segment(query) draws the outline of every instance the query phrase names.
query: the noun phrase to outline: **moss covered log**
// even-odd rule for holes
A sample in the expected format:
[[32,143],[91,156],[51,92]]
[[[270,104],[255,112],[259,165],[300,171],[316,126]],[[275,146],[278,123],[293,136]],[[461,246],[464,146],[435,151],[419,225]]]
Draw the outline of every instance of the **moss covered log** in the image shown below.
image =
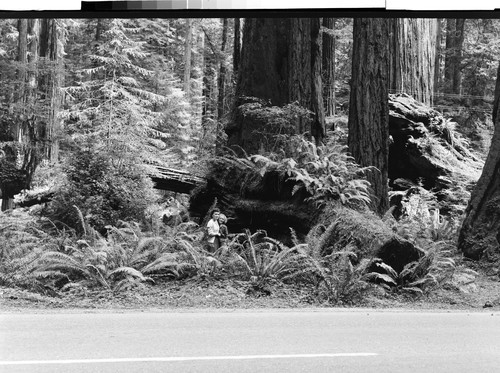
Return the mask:
[[359,259],[364,258],[379,258],[399,272],[407,264],[418,259],[423,255],[423,251],[408,241],[395,234],[376,214],[368,212],[360,212],[345,208],[339,207],[326,210],[319,219],[319,224],[327,228],[318,238],[315,248],[321,256],[344,250],[353,251]]

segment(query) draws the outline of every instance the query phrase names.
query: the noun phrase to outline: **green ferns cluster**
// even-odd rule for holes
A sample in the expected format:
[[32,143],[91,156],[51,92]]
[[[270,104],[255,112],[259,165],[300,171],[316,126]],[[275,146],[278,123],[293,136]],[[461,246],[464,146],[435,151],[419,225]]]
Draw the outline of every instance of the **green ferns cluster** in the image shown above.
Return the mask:
[[99,234],[81,212],[75,209],[82,233],[77,235],[75,230],[60,230],[47,219],[37,221],[26,212],[4,213],[0,214],[0,233],[3,239],[0,244],[0,285],[23,288],[55,296],[63,292],[78,294],[95,289],[106,289],[116,293],[132,289],[143,288],[165,281],[178,281],[188,279],[199,281],[230,279],[246,282],[249,294],[271,294],[281,283],[310,289],[309,296],[314,302],[325,302],[331,304],[351,304],[362,300],[367,292],[377,287],[393,292],[408,292],[419,294],[446,283],[453,277],[455,266],[448,246],[441,241],[434,244],[420,260],[408,264],[400,273],[376,258],[363,258],[359,260],[355,248],[348,245],[342,250],[324,254],[317,248],[321,241],[308,236],[305,242],[300,242],[292,230],[292,245],[288,246],[268,236],[265,231],[249,232],[233,235],[215,254],[204,251],[201,228],[192,222],[181,223],[174,226],[166,226],[155,234],[143,231],[140,224],[120,221],[115,225],[106,226],[106,235]]
[[262,175],[269,169],[279,169],[288,179],[296,182],[292,195],[304,190],[309,195],[307,199],[321,206],[331,202],[337,202],[345,206],[353,208],[362,208],[370,205],[370,184],[363,175],[369,168],[361,168],[348,153],[346,146],[331,144],[317,146],[301,136],[291,136],[290,141],[293,145],[293,152],[291,156],[273,160],[276,156],[253,155],[249,158],[259,166]]

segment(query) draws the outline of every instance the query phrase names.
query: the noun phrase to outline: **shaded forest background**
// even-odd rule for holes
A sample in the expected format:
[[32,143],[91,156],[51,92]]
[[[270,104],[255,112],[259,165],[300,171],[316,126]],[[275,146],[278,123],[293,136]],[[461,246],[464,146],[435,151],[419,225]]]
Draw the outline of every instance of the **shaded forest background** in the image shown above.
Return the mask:
[[[498,213],[495,181],[498,152],[492,139],[499,93],[497,78],[500,50],[500,19],[359,19],[336,18],[256,19],[32,19],[0,19],[0,188],[3,210],[2,283],[57,291],[77,285],[112,287],[151,282],[156,278],[176,278],[220,274],[221,268],[251,281],[253,287],[262,290],[277,278],[320,283],[326,289],[321,296],[337,301],[350,298],[370,281],[389,288],[410,289],[416,292],[444,281],[458,268],[450,257],[459,250],[473,258],[498,256]],[[232,240],[215,257],[205,252],[201,244],[209,210],[217,205],[228,214]],[[469,203],[489,150],[489,179],[480,181]]]

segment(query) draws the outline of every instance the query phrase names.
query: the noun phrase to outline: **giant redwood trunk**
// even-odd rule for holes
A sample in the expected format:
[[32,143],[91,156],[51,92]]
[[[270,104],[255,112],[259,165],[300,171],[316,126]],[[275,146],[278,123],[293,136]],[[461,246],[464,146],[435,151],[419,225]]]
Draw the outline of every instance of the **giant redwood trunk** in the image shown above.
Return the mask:
[[500,238],[500,129],[499,125],[500,115],[499,111],[500,107],[500,66],[498,67],[493,113],[493,119],[495,127],[490,149],[481,175],[472,194],[466,211],[466,215],[460,231],[458,245],[460,250],[468,257],[476,259],[480,258],[484,253],[498,253]]
[[373,206],[374,210],[382,214],[388,209],[388,187],[389,119],[388,98],[389,52],[388,42],[389,36],[389,21],[385,19],[365,18],[358,18],[354,20],[353,37],[353,50],[351,88],[348,129],[348,143],[349,149],[356,161],[362,166],[372,166],[377,168],[367,171],[367,178],[371,182],[374,195]]
[[[325,135],[321,80],[316,75],[320,74],[321,66],[321,52],[319,48],[319,20],[306,18],[253,18],[244,20],[243,37],[241,57],[236,92],[237,98],[235,106],[236,113],[241,104],[243,96],[258,98],[280,107],[295,102],[301,106],[312,111],[312,118],[299,120],[295,124],[295,133],[307,133],[314,136],[317,141],[321,141]],[[260,138],[268,138],[277,132],[278,128],[272,128],[263,122],[258,124],[236,119],[225,129],[228,135],[228,145],[243,148],[246,152],[254,153],[260,151]]]
[[390,24],[390,88],[393,93],[405,93],[411,95],[417,100],[429,105],[432,103],[432,95],[434,90],[435,61],[437,25],[436,19],[391,19]]

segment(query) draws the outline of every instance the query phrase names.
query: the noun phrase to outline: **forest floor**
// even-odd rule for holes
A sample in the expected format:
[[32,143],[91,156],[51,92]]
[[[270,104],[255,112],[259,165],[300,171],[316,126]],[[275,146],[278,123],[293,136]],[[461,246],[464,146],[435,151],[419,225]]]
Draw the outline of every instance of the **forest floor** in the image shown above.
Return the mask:
[[160,282],[153,286],[143,286],[128,290],[117,292],[110,290],[84,290],[62,293],[55,296],[48,296],[19,289],[0,287],[0,312],[55,312],[60,311],[71,312],[144,311],[171,311],[197,309],[252,309],[279,308],[286,309],[348,307],[357,307],[379,309],[480,311],[500,310],[500,279],[497,266],[473,263],[468,263],[468,267],[473,269],[478,273],[474,280],[467,276],[456,279],[453,285],[446,285],[422,295],[412,295],[408,293],[385,292],[380,288],[374,288],[365,293],[359,302],[345,304],[341,303],[333,304],[313,297],[314,289],[309,287],[278,284],[271,287],[268,295],[250,290],[248,282],[232,280],[194,279]]

